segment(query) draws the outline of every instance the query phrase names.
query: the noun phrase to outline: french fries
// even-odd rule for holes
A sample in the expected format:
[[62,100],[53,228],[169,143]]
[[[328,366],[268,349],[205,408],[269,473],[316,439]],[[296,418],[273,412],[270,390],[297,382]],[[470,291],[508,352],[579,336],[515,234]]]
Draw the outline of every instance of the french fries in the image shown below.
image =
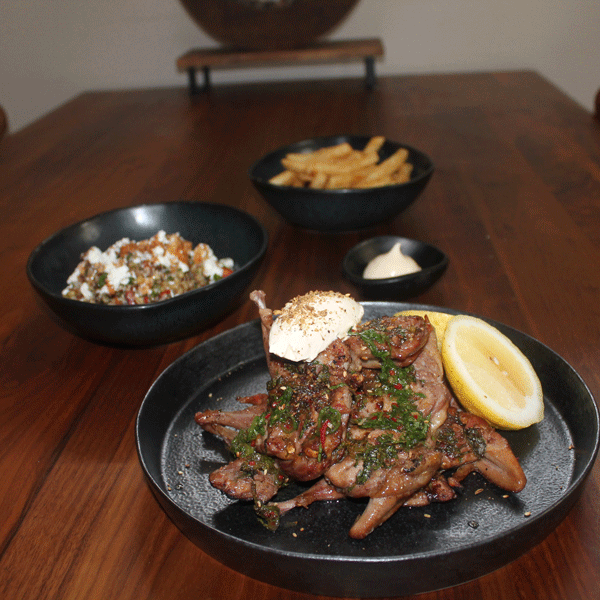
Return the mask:
[[307,153],[289,153],[281,161],[284,170],[270,179],[269,182],[276,185],[299,187],[306,187],[314,189],[341,189],[370,188],[409,182],[413,167],[408,161],[408,150],[402,148],[380,163],[378,152],[386,140],[383,136],[373,136],[361,151],[354,149],[346,142]]

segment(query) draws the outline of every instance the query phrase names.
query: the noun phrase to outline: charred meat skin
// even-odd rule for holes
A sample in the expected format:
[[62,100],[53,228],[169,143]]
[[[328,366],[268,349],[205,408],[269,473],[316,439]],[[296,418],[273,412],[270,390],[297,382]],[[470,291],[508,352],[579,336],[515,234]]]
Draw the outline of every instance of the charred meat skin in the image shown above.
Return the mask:
[[410,365],[425,345],[431,332],[431,326],[421,317],[416,316],[402,317],[381,317],[359,325],[346,342],[351,352],[361,361],[363,366],[367,368],[379,368],[381,355],[386,354],[399,366],[404,367]]
[[267,432],[264,439],[256,445],[258,451],[277,458],[283,471],[293,478],[300,481],[309,481],[320,477],[331,463],[336,460],[343,444],[351,408],[352,396],[346,385],[341,384],[332,389],[328,382],[319,381],[318,376],[311,376],[305,373],[292,379],[272,381],[269,402],[265,415],[267,423]]
[[276,495],[279,490],[287,481],[284,475],[275,469],[262,468],[258,461],[254,466],[251,459],[238,458],[218,469],[209,476],[209,480],[213,486],[233,498],[244,500],[267,502]]
[[236,399],[239,401],[249,405],[247,408],[236,411],[209,410],[195,414],[195,421],[206,430],[223,438],[229,446],[238,430],[249,428],[254,418],[263,414],[266,408],[268,398],[268,394],[256,394],[256,395]]
[[438,432],[436,446],[443,454],[442,470],[456,469],[452,477],[453,482],[458,483],[473,471],[477,471],[492,483],[505,490],[518,493],[526,486],[526,476],[506,440],[482,418],[461,410],[455,404],[448,410],[448,418]]

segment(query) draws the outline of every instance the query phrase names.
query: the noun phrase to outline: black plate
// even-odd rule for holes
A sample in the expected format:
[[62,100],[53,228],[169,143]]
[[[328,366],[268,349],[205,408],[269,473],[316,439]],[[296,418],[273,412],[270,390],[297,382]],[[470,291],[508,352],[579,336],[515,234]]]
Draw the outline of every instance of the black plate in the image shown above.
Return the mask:
[[340,189],[328,190],[276,185],[269,183],[269,179],[282,171],[281,160],[289,153],[306,153],[337,144],[348,143],[355,149],[363,149],[370,136],[342,135],[309,139],[280,148],[266,155],[249,168],[249,175],[253,184],[267,202],[289,222],[303,228],[324,232],[336,232],[363,229],[388,220],[395,217],[419,197],[434,172],[433,162],[425,153],[408,145],[387,140],[379,151],[380,160],[385,160],[401,147],[409,151],[408,160],[413,166],[410,182],[367,189]]
[[[416,240],[391,235],[370,238],[361,242],[349,250],[342,262],[342,272],[347,279],[368,298],[382,300],[391,299],[402,301],[414,298],[424,292],[437,282],[447,268],[448,256],[435,246]],[[402,253],[413,258],[421,268],[420,271],[401,276],[382,279],[364,279],[363,274],[364,270],[371,260],[381,254],[388,252],[399,241]]]
[[[250,503],[230,500],[208,483],[208,474],[229,459],[223,443],[194,424],[194,412],[211,408],[230,409],[237,405],[235,397],[264,391],[268,375],[262,349],[260,326],[257,319],[214,337],[183,355],[162,373],[146,395],[137,417],[136,430],[139,457],[144,471],[159,502],[181,531],[208,554],[230,567],[260,581],[305,593],[349,597],[404,596],[460,584],[508,564],[545,538],[566,515],[578,497],[599,448],[599,412],[586,385],[576,372],[552,350],[523,333],[495,323],[529,357],[541,380],[545,396],[545,418],[540,424],[506,435],[527,476],[528,484],[520,494],[507,494],[476,474],[469,475],[455,501],[426,507],[402,509],[364,540],[350,539],[348,529],[366,504],[350,500],[316,503],[306,509],[295,509],[284,516],[277,532],[269,532],[257,522]],[[366,319],[410,309],[453,311],[415,304],[364,302]],[[279,497],[290,497],[301,489],[296,483],[280,493]]]
[[[126,346],[148,346],[172,342],[196,334],[222,317],[247,298],[245,291],[253,280],[266,253],[268,241],[266,230],[254,217],[230,206],[197,202],[169,202],[128,207],[106,212],[61,230],[44,241],[31,253],[27,265],[27,275],[34,288],[61,326],[78,335],[96,342]],[[119,306],[93,304],[63,297],[61,293],[69,276],[79,263],[81,254],[94,245],[104,251],[115,242],[125,237],[138,241],[150,238],[161,229],[169,233],[179,232],[183,238],[192,242],[194,246],[202,242],[209,244],[219,258],[231,257],[234,261],[235,267],[234,273],[219,281],[170,299],[145,305]]]

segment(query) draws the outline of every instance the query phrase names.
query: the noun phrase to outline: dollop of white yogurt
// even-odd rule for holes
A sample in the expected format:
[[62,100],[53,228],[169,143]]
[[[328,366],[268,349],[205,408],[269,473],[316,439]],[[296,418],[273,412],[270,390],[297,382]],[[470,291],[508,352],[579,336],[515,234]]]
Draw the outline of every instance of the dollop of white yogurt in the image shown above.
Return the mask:
[[377,256],[369,262],[363,273],[363,278],[368,279],[380,279],[396,277],[420,271],[422,269],[413,258],[402,253],[400,241],[387,252]]
[[346,337],[350,329],[360,323],[364,313],[363,307],[350,297],[336,292],[311,292],[290,300],[281,311],[275,311],[276,318],[271,328],[269,336],[269,351],[280,357],[293,361],[312,361],[336,339]]

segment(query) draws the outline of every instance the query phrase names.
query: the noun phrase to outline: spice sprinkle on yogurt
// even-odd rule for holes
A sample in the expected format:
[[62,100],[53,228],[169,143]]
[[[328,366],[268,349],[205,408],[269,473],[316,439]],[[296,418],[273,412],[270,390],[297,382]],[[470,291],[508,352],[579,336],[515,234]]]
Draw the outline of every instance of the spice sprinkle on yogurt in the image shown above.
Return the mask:
[[269,336],[269,351],[275,355],[294,361],[312,361],[337,338],[344,338],[353,327],[360,323],[364,313],[364,307],[348,296],[334,292],[311,292],[290,300],[281,311],[275,311],[277,317],[271,328]]

